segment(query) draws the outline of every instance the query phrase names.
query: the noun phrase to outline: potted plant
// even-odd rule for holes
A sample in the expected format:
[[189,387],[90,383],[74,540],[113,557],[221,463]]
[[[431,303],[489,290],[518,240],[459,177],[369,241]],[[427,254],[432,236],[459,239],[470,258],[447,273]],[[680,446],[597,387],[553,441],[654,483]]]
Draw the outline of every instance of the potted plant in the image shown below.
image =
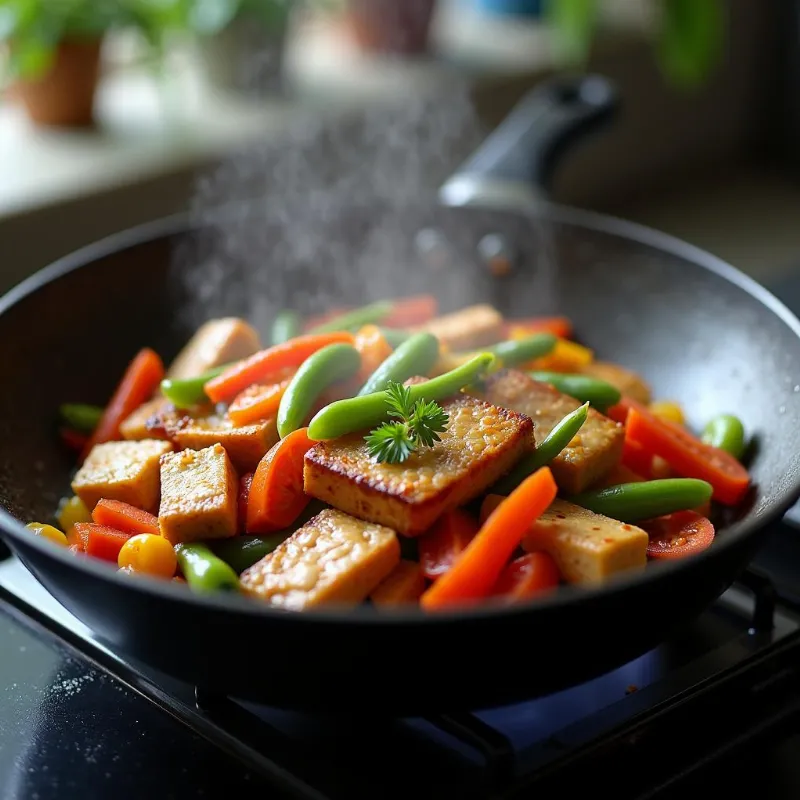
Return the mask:
[[5,58],[0,64],[0,76],[7,85],[12,96],[24,105],[30,118],[37,124],[80,127],[93,125],[94,104],[101,71],[102,46],[107,33],[115,29],[138,28],[152,45],[159,46],[165,33],[173,26],[179,27],[185,16],[185,0],[122,2],[100,2],[96,0],[3,0],[0,4],[0,43],[5,48]]

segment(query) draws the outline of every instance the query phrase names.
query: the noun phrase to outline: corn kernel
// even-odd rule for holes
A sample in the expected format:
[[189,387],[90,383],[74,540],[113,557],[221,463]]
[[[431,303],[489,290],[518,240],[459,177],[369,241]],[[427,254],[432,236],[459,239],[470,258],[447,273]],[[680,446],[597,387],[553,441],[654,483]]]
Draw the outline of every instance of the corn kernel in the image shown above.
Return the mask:
[[91,514],[81,499],[76,496],[68,498],[64,498],[59,505],[57,517],[60,529],[68,533],[73,526],[78,523],[91,523],[92,519]]
[[593,362],[594,355],[593,351],[577,343],[559,338],[552,352],[534,361],[526,368],[545,371],[572,372]]
[[25,527],[32,532],[36,535],[55,543],[61,546],[66,547],[68,543],[66,535],[61,531],[50,525],[36,522],[32,522]]
[[680,405],[672,401],[657,401],[650,405],[649,409],[654,415],[660,419],[681,425],[685,425],[685,418]]

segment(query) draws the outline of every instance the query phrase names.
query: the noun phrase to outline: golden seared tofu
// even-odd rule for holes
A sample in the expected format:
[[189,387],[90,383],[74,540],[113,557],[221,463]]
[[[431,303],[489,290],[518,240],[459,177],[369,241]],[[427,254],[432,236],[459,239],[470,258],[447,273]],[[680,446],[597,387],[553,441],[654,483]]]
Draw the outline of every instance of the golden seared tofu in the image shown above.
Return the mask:
[[478,304],[436,318],[414,329],[416,331],[426,331],[437,337],[442,344],[454,351],[473,349],[500,341],[504,331],[504,323],[501,314],[489,304]]
[[159,472],[160,457],[174,450],[170,442],[154,440],[138,441],[109,442],[94,446],[72,481],[72,490],[91,511],[100,499],[119,500],[151,513],[158,508],[160,483]]
[[362,432],[317,444],[305,455],[304,484],[306,493],[355,516],[388,526],[408,536],[420,535],[445,511],[461,505],[478,496],[510,469],[533,446],[531,419],[464,394],[442,404],[449,416],[449,423],[439,442],[432,447],[423,447],[400,464],[379,463],[370,454]]
[[387,607],[412,604],[416,604],[426,588],[426,580],[419,563],[402,559],[394,569],[374,590],[370,595],[370,599],[373,605]]
[[607,362],[598,361],[582,366],[578,371],[582,374],[605,381],[615,387],[624,395],[645,405],[650,404],[652,397],[651,388],[641,376],[619,365]]
[[521,543],[527,552],[544,551],[550,554],[556,562],[563,577],[568,583],[583,584],[597,584],[621,573],[644,570],[647,560],[648,534],[640,528],[603,516],[562,500],[556,500],[536,521]]
[[161,535],[173,544],[199,540],[224,538],[235,535],[237,531],[238,495],[238,478],[224,447],[218,443],[202,450],[185,450],[165,455],[161,460],[161,500],[158,516]]
[[168,436],[178,448],[200,450],[218,443],[224,446],[235,468],[242,473],[253,472],[263,457],[279,439],[276,418],[266,420],[240,427],[235,426],[228,416],[210,413],[205,415],[180,412],[172,412],[162,417],[162,423]]
[[[576,437],[550,465],[558,487],[570,493],[581,492],[599,480],[620,461],[624,442],[624,430],[622,426],[591,408],[587,419]],[[490,402],[526,415],[533,420],[536,443],[542,442],[561,419],[581,405],[580,401],[560,393],[551,386],[534,380],[519,370],[505,369],[489,376],[483,389],[475,389],[475,394]]]
[[361,602],[394,570],[400,560],[400,546],[395,532],[386,527],[358,519],[335,509],[326,509],[316,515],[269,554],[241,574],[240,581],[243,592],[280,607],[296,610],[333,603],[353,605]]
[[196,377],[213,368],[249,357],[261,349],[261,344],[258,332],[244,320],[237,318],[222,318],[209,321],[200,327],[169,367],[167,377],[174,380]]
[[169,410],[175,409],[164,397],[157,397],[145,403],[133,412],[121,423],[120,430],[123,438],[127,440],[160,439],[165,439],[169,438],[160,422],[163,414]]

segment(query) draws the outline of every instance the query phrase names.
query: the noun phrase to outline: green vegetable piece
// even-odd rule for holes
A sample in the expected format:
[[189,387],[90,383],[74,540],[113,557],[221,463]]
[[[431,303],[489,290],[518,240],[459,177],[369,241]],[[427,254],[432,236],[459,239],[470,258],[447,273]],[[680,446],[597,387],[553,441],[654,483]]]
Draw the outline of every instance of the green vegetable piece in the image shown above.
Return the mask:
[[621,393],[617,388],[605,381],[587,376],[575,374],[567,374],[545,371],[535,371],[530,373],[531,377],[538,381],[550,384],[559,391],[583,402],[588,402],[593,406],[600,409],[605,409],[619,402],[621,398]]
[[345,344],[332,344],[321,349],[305,360],[291,381],[281,400],[277,417],[278,434],[282,438],[303,426],[315,403],[326,388],[339,381],[348,379],[357,373],[361,365],[361,358],[359,353],[353,346]]
[[[320,410],[310,422],[308,433],[310,439],[318,441],[333,439],[346,434],[375,427],[385,421],[388,416],[385,392],[377,392],[368,395],[337,401]],[[453,370],[430,380],[410,387],[411,400],[439,401],[455,394],[464,387],[469,385],[488,370],[496,360],[492,353],[481,353]]]
[[744,427],[741,421],[735,416],[728,414],[721,414],[710,421],[705,428],[702,437],[702,441],[727,452],[735,458],[741,460],[746,444]]
[[277,315],[272,324],[271,337],[271,344],[274,346],[285,342],[299,335],[302,330],[302,320],[298,313],[291,310],[284,310]]
[[381,327],[380,330],[387,342],[393,349],[397,348],[410,338],[414,334],[398,329]]
[[79,404],[65,404],[60,407],[60,416],[70,429],[87,434],[92,434],[99,423],[104,412],[103,408],[91,405]]
[[385,317],[392,311],[393,303],[389,301],[380,301],[346,313],[315,327],[308,331],[309,334],[319,334],[354,329],[369,324],[378,322]]
[[272,534],[265,536],[238,536],[217,542],[211,546],[216,556],[230,566],[235,572],[239,574],[272,552],[289,536],[289,532]]
[[502,361],[503,365],[509,367],[547,355],[552,352],[557,342],[557,337],[547,332],[530,336],[520,340],[511,340],[498,343],[484,349],[495,355]]
[[357,396],[362,396],[385,390],[391,381],[402,383],[410,377],[426,375],[435,363],[439,355],[439,343],[436,337],[428,333],[419,333],[412,336],[402,343],[375,371],[360,390]]
[[207,382],[217,377],[232,365],[227,364],[212,369],[201,375],[193,378],[178,380],[166,379],[161,382],[161,394],[178,409],[185,409],[200,405],[206,404],[210,402],[204,391],[204,387]]
[[207,545],[199,542],[176,545],[175,550],[180,568],[187,583],[193,591],[204,593],[211,593],[228,591],[239,592],[239,582],[237,573],[226,563],[214,554]]
[[526,478],[541,467],[547,465],[565,449],[585,423],[588,416],[589,405],[588,402],[566,416],[555,425],[548,436],[538,445],[534,451],[519,461],[512,471],[502,478],[490,489],[490,493],[507,496]]
[[694,479],[663,479],[643,482],[622,484],[595,491],[585,492],[569,498],[570,502],[595,512],[623,522],[634,522],[695,508],[710,500],[713,490],[711,485],[705,481]]

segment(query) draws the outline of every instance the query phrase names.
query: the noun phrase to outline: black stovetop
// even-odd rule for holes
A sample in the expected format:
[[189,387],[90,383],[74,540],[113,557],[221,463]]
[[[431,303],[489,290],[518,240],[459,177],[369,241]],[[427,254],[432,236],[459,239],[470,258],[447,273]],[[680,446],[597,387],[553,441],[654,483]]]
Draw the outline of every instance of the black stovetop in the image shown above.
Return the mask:
[[[564,796],[565,792],[603,788],[619,799],[672,797],[712,780],[715,792],[737,797],[751,791],[776,800],[800,797],[800,514],[795,508],[774,531],[748,574],[680,635],[628,665],[588,683],[541,700],[487,712],[406,720],[322,718],[249,706],[224,697],[196,696],[194,689],[138,664],[128,663],[94,642],[89,631],[52,599],[15,559],[0,560],[0,797],[46,800],[66,797],[131,799],[216,797],[223,795],[318,798],[500,798]],[[777,290],[800,308],[800,278]]]

